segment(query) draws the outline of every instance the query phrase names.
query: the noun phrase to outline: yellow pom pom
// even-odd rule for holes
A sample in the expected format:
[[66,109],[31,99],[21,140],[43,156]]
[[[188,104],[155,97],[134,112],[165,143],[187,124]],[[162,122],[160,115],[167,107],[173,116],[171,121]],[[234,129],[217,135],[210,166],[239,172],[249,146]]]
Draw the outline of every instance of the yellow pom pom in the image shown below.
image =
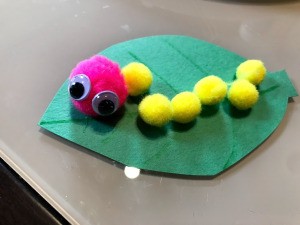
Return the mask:
[[144,98],[139,105],[138,110],[139,110],[139,114],[143,121],[150,125],[154,126],[161,127],[165,125],[171,120],[172,116],[172,109],[170,100],[165,96],[161,94],[152,94],[154,95],[149,95]]
[[258,60],[247,60],[239,65],[237,68],[236,73],[236,77],[239,79],[245,79],[252,83],[252,84],[256,85],[260,84],[263,80],[266,74],[266,69],[262,61]]
[[124,76],[125,80],[128,90],[129,95],[133,96],[137,96],[146,92],[150,87],[153,79],[152,74],[148,67],[141,63],[136,62],[132,62],[122,68],[122,73]]
[[254,85],[248,81],[246,80],[240,79],[233,82],[228,92],[228,98],[232,105],[241,110],[245,110],[250,108],[254,105],[255,105],[258,100],[259,96],[259,93]]
[[204,78],[197,82],[194,88],[194,92],[199,98],[202,104],[207,105],[213,105],[217,104],[222,101],[225,97],[227,92],[227,86],[225,82],[220,78],[216,76],[212,75],[211,75]]
[[201,110],[201,104],[199,99],[194,93],[190,92],[182,92],[178,94],[171,100],[171,103],[173,111],[173,120],[180,123],[188,123],[194,120],[199,114]]

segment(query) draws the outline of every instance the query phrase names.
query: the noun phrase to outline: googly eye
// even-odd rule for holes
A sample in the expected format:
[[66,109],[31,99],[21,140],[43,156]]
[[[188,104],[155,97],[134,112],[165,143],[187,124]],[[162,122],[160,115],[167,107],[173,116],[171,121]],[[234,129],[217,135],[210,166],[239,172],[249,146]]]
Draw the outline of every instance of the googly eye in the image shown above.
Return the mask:
[[90,91],[91,87],[91,83],[89,79],[86,75],[82,74],[80,74],[75,76],[70,79],[68,88],[70,96],[74,99],[79,101],[85,99],[88,95]]
[[114,92],[110,91],[104,91],[99,93],[93,98],[92,103],[93,110],[98,114],[102,116],[107,116],[112,114],[118,109],[119,105],[119,101],[118,97]]

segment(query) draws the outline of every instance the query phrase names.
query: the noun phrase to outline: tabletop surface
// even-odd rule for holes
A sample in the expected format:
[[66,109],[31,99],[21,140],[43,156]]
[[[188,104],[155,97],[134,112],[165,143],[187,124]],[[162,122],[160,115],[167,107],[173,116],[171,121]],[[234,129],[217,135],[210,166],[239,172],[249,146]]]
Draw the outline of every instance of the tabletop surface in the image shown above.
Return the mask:
[[286,115],[276,131],[253,153],[231,169],[211,180],[173,176],[162,174],[143,173],[135,179],[130,179],[124,175],[124,167],[102,156],[64,140],[40,128],[37,124],[49,103],[76,63],[116,43],[140,37],[163,34],[187,35],[208,41],[228,49],[247,58],[258,58],[263,60],[270,71],[286,69],[298,92],[300,84],[299,71],[300,45],[300,1],[274,1],[176,0],[94,0],[87,1],[72,0],[0,0],[0,66],[1,70],[0,97],[1,112],[0,117],[0,156],[72,224],[121,224],[160,224],[252,224],[300,224],[300,140],[296,130],[300,127],[299,97],[294,98],[288,105]]
[[1,197],[0,206],[0,219],[1,217],[0,225],[10,225],[21,224],[25,225],[29,224],[50,225],[68,225],[69,223],[55,210],[37,193],[13,170],[0,158],[0,199]]

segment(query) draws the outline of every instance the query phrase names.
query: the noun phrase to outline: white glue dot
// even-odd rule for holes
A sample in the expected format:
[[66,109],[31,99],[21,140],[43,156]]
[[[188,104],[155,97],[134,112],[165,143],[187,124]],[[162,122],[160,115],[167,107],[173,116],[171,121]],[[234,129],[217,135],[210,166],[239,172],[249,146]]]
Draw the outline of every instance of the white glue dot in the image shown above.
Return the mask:
[[128,177],[130,179],[134,179],[138,177],[140,173],[140,169],[133,167],[126,166],[124,170],[124,172],[127,178]]

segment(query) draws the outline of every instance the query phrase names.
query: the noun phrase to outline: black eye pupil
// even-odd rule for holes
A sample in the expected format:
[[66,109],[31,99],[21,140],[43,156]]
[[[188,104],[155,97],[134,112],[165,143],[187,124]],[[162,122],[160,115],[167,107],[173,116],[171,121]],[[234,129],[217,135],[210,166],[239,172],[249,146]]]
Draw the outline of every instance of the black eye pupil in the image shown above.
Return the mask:
[[84,92],[84,88],[83,84],[82,84],[78,82],[75,82],[77,83],[73,83],[70,87],[69,90],[71,97],[75,99],[79,99],[83,96]]
[[106,99],[102,101],[99,104],[98,109],[102,116],[103,115],[109,115],[113,113],[115,109],[115,104],[110,100]]

